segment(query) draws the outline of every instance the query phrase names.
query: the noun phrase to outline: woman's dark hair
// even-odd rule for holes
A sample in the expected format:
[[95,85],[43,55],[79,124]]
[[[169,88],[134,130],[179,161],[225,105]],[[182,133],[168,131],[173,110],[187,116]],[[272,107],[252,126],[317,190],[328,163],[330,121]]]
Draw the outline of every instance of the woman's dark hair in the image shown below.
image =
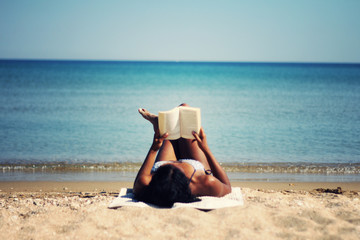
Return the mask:
[[148,186],[143,189],[140,194],[135,195],[136,199],[162,207],[172,207],[175,202],[182,202],[187,203],[201,200],[192,195],[189,186],[189,180],[182,171],[173,165],[167,164],[159,167],[152,177],[152,179]]

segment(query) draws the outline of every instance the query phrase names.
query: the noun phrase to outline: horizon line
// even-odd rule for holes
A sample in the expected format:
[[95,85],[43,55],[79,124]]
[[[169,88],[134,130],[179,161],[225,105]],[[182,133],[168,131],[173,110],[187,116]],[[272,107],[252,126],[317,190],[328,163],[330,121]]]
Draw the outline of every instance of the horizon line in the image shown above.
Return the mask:
[[65,61],[71,62],[69,61],[78,62],[142,62],[147,63],[145,62],[152,63],[243,63],[276,64],[351,64],[355,65],[360,64],[360,62],[344,62],[328,61],[330,62],[322,61],[266,61],[245,61],[215,60],[141,60],[119,59],[80,59],[82,58],[76,59],[67,59],[45,58],[0,58],[0,61],[54,61],[62,62],[60,61],[67,62]]

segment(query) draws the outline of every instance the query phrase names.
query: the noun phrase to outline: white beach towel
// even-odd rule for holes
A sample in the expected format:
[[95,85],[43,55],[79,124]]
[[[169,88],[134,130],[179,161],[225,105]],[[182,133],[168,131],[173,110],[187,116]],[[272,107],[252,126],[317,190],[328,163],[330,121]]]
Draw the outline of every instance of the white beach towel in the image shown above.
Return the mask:
[[[194,208],[202,210],[210,210],[228,207],[241,206],[244,204],[243,196],[239,187],[233,187],[232,192],[222,197],[213,197],[207,196],[199,197],[201,201],[190,203],[182,203],[176,202],[172,208],[178,208],[187,207]],[[128,191],[126,188],[122,188],[120,192],[118,197],[112,201],[108,207],[112,209],[121,207],[125,206],[146,207],[160,208],[154,205],[135,200],[133,193]]]

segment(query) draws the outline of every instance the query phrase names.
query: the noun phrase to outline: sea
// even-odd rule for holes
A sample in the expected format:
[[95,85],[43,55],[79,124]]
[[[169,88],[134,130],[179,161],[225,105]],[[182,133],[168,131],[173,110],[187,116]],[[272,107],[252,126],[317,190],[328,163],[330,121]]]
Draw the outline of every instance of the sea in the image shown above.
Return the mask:
[[209,62],[91,61],[0,60],[0,181],[133,181],[151,145],[153,134],[152,126],[138,114],[138,108],[145,108],[154,113],[172,109],[183,102],[201,109],[201,120],[212,152],[227,172],[231,181],[360,182],[360,64]]

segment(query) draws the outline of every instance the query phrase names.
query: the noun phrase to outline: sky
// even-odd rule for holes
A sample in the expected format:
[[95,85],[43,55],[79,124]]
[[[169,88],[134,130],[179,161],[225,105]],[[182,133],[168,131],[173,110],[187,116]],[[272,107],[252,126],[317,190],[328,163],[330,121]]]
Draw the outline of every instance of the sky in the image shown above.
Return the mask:
[[248,1],[212,0],[150,1],[130,0],[126,1],[118,0],[97,1],[87,0],[41,0],[0,0],[0,59],[55,59],[78,60],[132,60],[155,61],[213,61],[258,62],[321,62],[360,63],[360,0],[308,0],[292,1],[268,0],[264,1],[252,0]]

